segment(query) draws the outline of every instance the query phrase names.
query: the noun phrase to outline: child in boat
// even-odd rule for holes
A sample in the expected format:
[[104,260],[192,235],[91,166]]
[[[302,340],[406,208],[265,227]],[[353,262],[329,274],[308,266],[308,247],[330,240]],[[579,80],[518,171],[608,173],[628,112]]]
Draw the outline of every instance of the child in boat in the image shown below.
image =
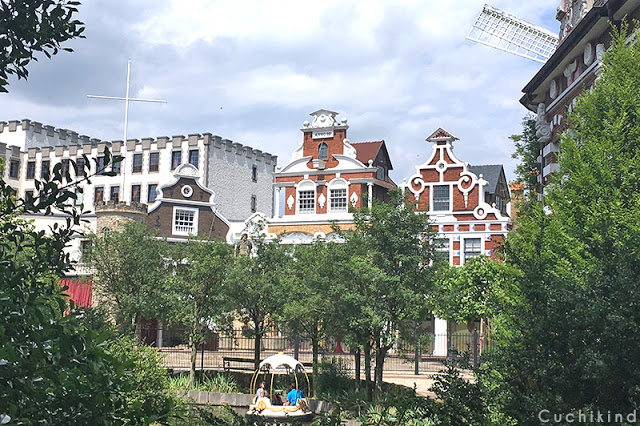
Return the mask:
[[282,399],[280,394],[278,393],[274,393],[273,395],[272,393],[271,404],[275,406],[278,405],[280,406],[283,405]]
[[255,398],[257,402],[258,398],[260,398],[264,397],[268,398],[269,395],[268,394],[265,389],[265,381],[262,381],[259,386],[257,390]]

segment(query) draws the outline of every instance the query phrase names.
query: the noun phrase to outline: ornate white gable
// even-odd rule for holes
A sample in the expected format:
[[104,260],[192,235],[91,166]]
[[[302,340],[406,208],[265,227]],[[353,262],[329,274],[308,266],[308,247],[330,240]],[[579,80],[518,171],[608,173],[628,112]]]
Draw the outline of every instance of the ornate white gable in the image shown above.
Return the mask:
[[430,134],[426,139],[426,141],[431,142],[444,142],[442,141],[451,142],[460,139],[455,136],[441,127],[440,127]]
[[199,172],[197,168],[193,165],[189,163],[185,163],[177,167],[174,173],[174,177],[186,177],[199,179]]

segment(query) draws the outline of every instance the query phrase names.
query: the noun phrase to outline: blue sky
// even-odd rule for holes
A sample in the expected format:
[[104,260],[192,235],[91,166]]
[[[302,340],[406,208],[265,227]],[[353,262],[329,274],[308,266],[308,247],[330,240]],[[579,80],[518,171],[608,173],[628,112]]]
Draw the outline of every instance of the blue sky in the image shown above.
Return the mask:
[[[92,0],[81,5],[78,18],[86,23],[86,39],[71,41],[75,53],[62,53],[49,60],[44,57],[30,65],[29,81],[10,80],[9,94],[0,95],[0,120],[30,119],[107,140],[122,139],[124,107],[121,102],[86,99],[86,94],[125,96],[127,57],[132,59],[131,96],[166,99],[168,104],[131,104],[128,137],[136,138],[208,132],[279,155],[278,164],[284,166],[302,138],[300,128],[310,112],[324,107],[348,118],[350,141],[385,140],[394,166],[391,176],[398,183],[413,174],[416,166],[427,159],[431,147],[423,140],[438,127],[443,127],[461,139],[454,146],[457,157],[472,164],[504,164],[510,180],[513,176],[512,142],[507,137],[520,131],[525,110],[519,103],[522,89],[541,64],[470,42],[465,38],[484,1],[386,1],[382,0],[309,2],[297,0],[263,1],[146,0],[118,1]],[[559,24],[554,18],[559,0],[518,1],[500,0],[490,4],[557,33]]]

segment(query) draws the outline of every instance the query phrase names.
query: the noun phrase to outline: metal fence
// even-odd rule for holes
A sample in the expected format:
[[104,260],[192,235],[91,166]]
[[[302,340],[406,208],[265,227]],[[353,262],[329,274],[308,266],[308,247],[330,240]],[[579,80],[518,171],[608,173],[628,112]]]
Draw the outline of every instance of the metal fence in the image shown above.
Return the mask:
[[[437,372],[441,370],[445,359],[467,353],[476,366],[479,361],[482,353],[488,346],[489,340],[475,332],[443,335],[429,334],[427,339],[416,339],[412,342],[400,340],[389,352],[385,360],[385,372],[408,373],[416,374]],[[205,370],[253,370],[254,347],[255,341],[249,329],[235,329],[226,331],[209,331],[205,344],[199,344],[196,360],[197,368]],[[188,369],[190,364],[190,349],[183,329],[150,327],[141,329],[139,334],[142,341],[155,347],[163,355],[165,366],[174,370]],[[268,356],[281,352],[293,356],[308,366],[312,363],[312,346],[310,340],[302,337],[288,335],[274,329],[266,333],[261,339],[260,358],[264,359]],[[334,338],[329,338],[320,343],[320,362],[338,362],[341,368],[354,372],[356,361],[354,351],[344,343]],[[364,369],[364,357],[361,356],[361,365]],[[376,363],[372,358],[372,368]],[[418,340],[423,343],[417,345]]]

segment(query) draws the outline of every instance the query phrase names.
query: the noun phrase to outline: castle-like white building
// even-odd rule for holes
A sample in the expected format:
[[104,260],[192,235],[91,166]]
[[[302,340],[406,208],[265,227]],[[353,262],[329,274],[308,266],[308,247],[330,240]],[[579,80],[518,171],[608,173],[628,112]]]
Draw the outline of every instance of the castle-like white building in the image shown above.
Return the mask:
[[[105,141],[25,119],[20,121],[0,122],[0,157],[5,159],[4,179],[21,198],[29,193],[36,194],[35,181],[48,175],[59,162],[75,178],[83,178],[83,154],[91,159],[90,172],[97,172],[104,157],[104,149],[108,147],[112,154],[124,157],[123,161],[106,168],[116,172],[116,176],[95,175],[90,182],[81,183],[76,203],[89,213],[84,216],[88,220],[87,230],[96,232],[97,223],[95,206],[110,205],[130,205],[136,211],[144,211],[154,205],[162,187],[172,182],[181,165],[192,164],[199,184],[213,192],[207,199],[217,214],[229,222],[243,223],[247,218],[258,211],[271,215],[273,211],[273,173],[277,164],[277,156],[208,133],[180,136],[134,139],[124,141]],[[43,229],[65,218],[55,214],[48,216],[30,216],[36,228]],[[73,258],[79,258],[83,239],[77,239],[70,249]],[[192,199],[184,199],[183,205],[198,203]],[[180,209],[173,221],[184,219]],[[71,170],[71,159],[78,164],[77,170]]]

